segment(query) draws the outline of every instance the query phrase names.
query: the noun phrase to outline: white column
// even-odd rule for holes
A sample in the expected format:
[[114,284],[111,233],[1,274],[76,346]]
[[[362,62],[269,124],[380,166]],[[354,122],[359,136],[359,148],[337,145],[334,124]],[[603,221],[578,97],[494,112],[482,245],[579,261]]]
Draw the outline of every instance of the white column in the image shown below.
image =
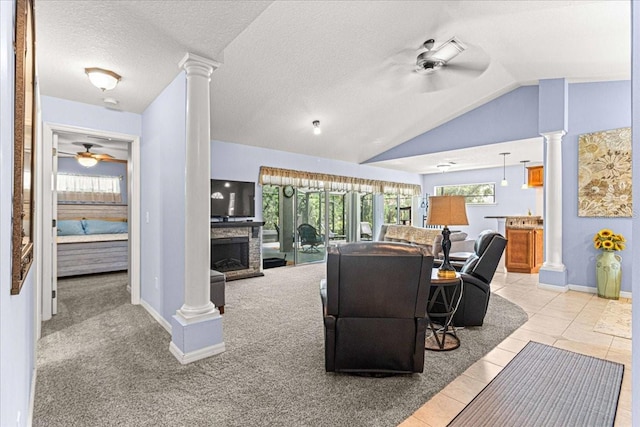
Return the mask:
[[[506,238],[506,217],[502,217],[497,219],[497,230],[500,234]],[[506,251],[503,251],[497,267],[497,271],[506,274],[507,272],[505,259],[506,257]]]
[[186,128],[185,207],[185,273],[184,304],[176,313],[188,323],[220,315],[210,299],[210,144],[210,75],[219,66],[217,62],[188,53],[179,65],[186,71],[187,88],[186,93]]
[[545,255],[545,260],[542,267],[543,269],[555,271],[564,271],[565,267],[563,263],[562,254],[562,158],[561,144],[562,138],[565,134],[564,130],[556,132],[542,134],[547,142],[544,184],[545,198],[545,213],[544,217],[545,229],[544,241]]

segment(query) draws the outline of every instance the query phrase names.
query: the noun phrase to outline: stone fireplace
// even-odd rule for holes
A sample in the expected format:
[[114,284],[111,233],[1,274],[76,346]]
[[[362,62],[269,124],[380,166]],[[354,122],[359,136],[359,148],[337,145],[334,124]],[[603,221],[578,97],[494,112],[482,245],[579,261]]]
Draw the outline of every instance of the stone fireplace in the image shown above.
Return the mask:
[[262,222],[244,221],[228,222],[211,222],[211,269],[224,272],[227,280],[231,280],[251,277],[262,276],[262,255],[261,250]]

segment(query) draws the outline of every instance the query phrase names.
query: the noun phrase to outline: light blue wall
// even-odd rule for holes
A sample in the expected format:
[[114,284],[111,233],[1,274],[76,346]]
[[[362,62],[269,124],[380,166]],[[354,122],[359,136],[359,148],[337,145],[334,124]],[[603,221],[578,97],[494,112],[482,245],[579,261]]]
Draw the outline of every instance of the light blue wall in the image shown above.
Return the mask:
[[60,124],[74,126],[91,129],[108,131],[134,135],[141,135],[141,116],[138,114],[118,111],[98,106],[52,97],[42,96],[42,121],[46,123]]
[[[355,177],[407,183],[421,185],[421,176],[417,174],[404,172],[347,162],[319,158],[311,156],[218,141],[212,141],[211,150],[211,178],[258,182],[260,166],[266,166]],[[261,190],[257,185],[256,194],[256,220],[262,220],[262,198]]]
[[122,203],[127,204],[128,189],[127,184],[127,165],[122,163],[112,162],[99,162],[90,168],[86,168],[79,164],[75,158],[66,158],[58,157],[58,172],[74,174],[104,176],[118,176],[122,177],[120,184]]
[[420,135],[369,160],[367,162],[386,160],[417,155],[471,147],[493,143],[525,139],[539,136],[538,127],[538,86],[528,86],[516,89],[502,96],[456,118],[430,131]]
[[0,426],[27,426],[31,387],[35,366],[35,291],[36,263],[32,265],[19,295],[10,296],[12,267],[11,266],[12,214],[13,172],[14,80],[13,40],[14,29],[15,1],[0,1],[0,385]]
[[[595,268],[595,257],[599,252],[592,246],[592,237],[599,229],[607,227],[630,238],[632,222],[630,218],[582,218],[577,216],[578,208],[578,135],[592,132],[631,126],[631,85],[629,81],[620,82],[569,84],[569,132],[563,138],[562,146],[563,160],[563,260],[568,270],[568,283],[596,287]],[[630,293],[632,288],[631,271],[632,267],[633,247],[629,244],[626,250],[619,253],[623,258],[622,267],[622,290]]]
[[467,205],[468,226],[455,226],[456,230],[464,231],[471,237],[475,238],[481,231],[488,229],[497,230],[497,219],[485,219],[485,216],[508,216],[527,215],[529,208],[532,214],[542,216],[544,212],[536,212],[536,193],[543,190],[538,188],[521,189],[523,178],[523,166],[512,166],[506,168],[506,175],[509,185],[505,187],[500,186],[503,174],[503,168],[491,168],[457,172],[451,171],[444,173],[423,175],[423,191],[434,196],[434,185],[456,185],[478,183],[496,183],[496,203],[492,205]]
[[174,80],[151,104],[142,115],[143,136],[141,146],[141,297],[148,303],[169,323],[173,314],[182,306],[184,299],[185,252],[184,247],[185,213],[185,180],[186,130],[185,126],[186,110],[186,79],[184,73],[180,73]]
[[539,97],[539,133],[547,133],[561,131],[567,131],[568,123],[568,84],[566,79],[548,79],[540,82]]
[[[631,89],[629,80],[609,82],[569,84],[568,132],[562,143],[563,165],[563,260],[568,272],[568,284],[595,287],[595,256],[597,252],[592,246],[591,241],[593,234],[603,227],[611,228],[616,232],[629,236],[631,231],[631,218],[581,218],[577,217],[578,138],[580,134],[623,127],[631,126]],[[411,154],[421,154],[506,141],[505,136],[511,135],[518,139],[538,136],[538,86],[520,88],[405,143],[384,154],[385,159],[392,158],[391,153],[401,157]],[[631,262],[623,262],[622,291],[631,291]],[[633,256],[633,248],[629,248],[620,254],[625,258]],[[479,143],[477,135],[483,135],[486,139]],[[502,126],[506,127],[504,131],[498,130]]]

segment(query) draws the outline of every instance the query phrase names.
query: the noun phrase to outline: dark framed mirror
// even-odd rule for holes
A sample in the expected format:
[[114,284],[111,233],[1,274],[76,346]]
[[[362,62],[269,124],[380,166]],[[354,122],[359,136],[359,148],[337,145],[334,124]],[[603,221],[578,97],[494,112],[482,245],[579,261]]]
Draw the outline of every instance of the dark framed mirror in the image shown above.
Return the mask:
[[35,30],[32,0],[17,0],[16,5],[15,34],[15,105],[14,110],[15,118],[14,141],[14,175],[12,229],[12,278],[11,295],[19,294],[33,260],[34,205],[33,201],[35,189],[34,184],[35,108]]

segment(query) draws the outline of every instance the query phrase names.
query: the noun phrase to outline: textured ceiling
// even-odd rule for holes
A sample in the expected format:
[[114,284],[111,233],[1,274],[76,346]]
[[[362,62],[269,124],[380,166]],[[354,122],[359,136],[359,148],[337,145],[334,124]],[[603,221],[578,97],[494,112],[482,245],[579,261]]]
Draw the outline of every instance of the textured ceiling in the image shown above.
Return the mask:
[[[42,94],[100,105],[105,95],[118,99],[123,110],[141,113],[179,71],[176,65],[187,51],[224,62],[212,75],[212,135],[214,139],[360,163],[521,85],[537,83],[538,79],[567,78],[571,81],[617,80],[630,78],[630,3],[626,1],[291,1],[262,2],[180,1],[68,1],[40,0],[36,2],[39,74]],[[423,93],[410,65],[422,42],[429,37],[441,42],[455,36],[470,47],[451,63],[471,64],[478,53],[489,59],[489,68],[477,78],[454,80],[451,89]],[[124,76],[117,89],[104,94],[90,85],[82,70],[89,66],[109,68]],[[312,133],[312,120],[320,120],[323,132],[318,137]],[[475,167],[484,167],[482,157],[474,155]],[[445,68],[439,78],[446,79],[455,75]],[[400,162],[393,168],[411,167]]]

